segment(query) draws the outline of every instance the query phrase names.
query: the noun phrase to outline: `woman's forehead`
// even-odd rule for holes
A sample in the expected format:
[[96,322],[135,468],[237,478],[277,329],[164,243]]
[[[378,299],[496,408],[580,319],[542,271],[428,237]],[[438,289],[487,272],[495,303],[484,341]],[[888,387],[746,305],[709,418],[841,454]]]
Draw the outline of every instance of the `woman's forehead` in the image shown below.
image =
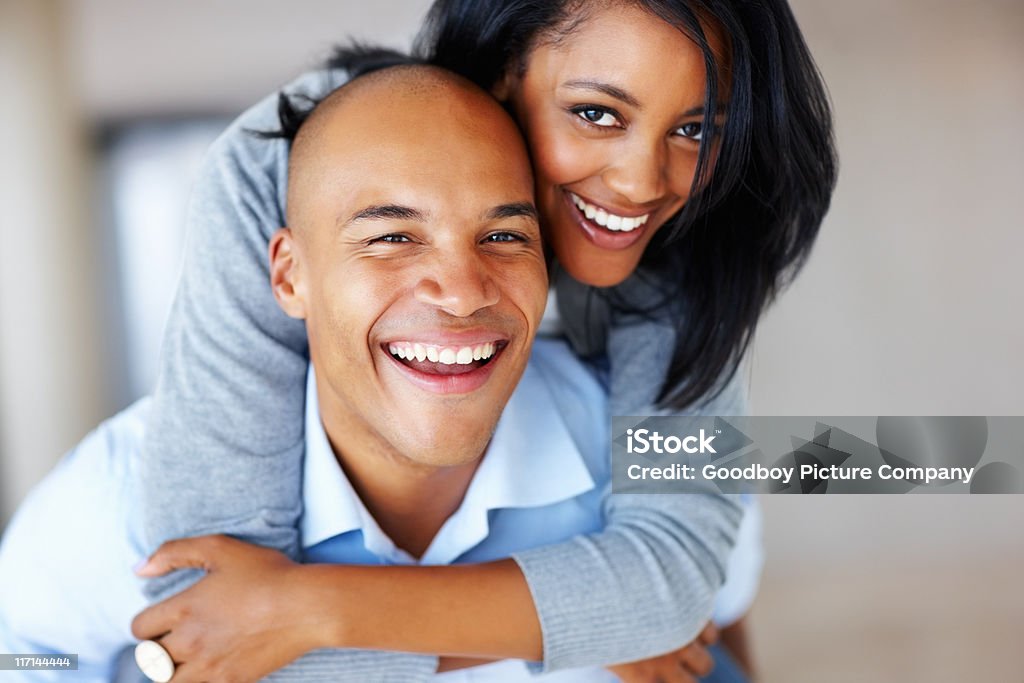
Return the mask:
[[[562,21],[539,34],[522,61],[523,69],[528,66],[529,58],[537,49],[545,47],[567,53],[578,51],[587,44],[595,47],[612,59],[620,58],[624,61],[637,52],[637,48],[650,44],[655,33],[663,35],[679,34],[689,43],[677,43],[687,48],[696,48],[703,52],[702,44],[709,48],[711,60],[720,75],[727,73],[730,61],[731,43],[728,32],[722,22],[702,6],[694,7],[688,3],[677,2],[678,9],[669,16],[664,2],[656,9],[642,1],[610,0],[583,0],[568,3]],[[669,49],[663,55],[667,64],[682,51]]]

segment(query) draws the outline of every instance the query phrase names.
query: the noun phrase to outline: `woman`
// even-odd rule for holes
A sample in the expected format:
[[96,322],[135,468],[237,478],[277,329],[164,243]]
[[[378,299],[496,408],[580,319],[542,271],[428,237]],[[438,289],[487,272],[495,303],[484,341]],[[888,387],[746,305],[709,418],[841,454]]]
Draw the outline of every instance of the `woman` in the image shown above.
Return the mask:
[[[639,2],[438,0],[417,48],[429,61],[467,76],[506,102],[525,132],[535,164],[538,206],[551,249],[561,323],[578,354],[607,362],[613,413],[636,414],[654,409],[729,415],[744,412],[742,383],[736,372],[762,310],[805,260],[827,207],[836,176],[829,108],[819,77],[785,0],[644,0]],[[296,554],[305,353],[303,332],[275,317],[264,264],[267,236],[282,223],[288,145],[255,140],[243,129],[272,126],[271,101],[247,113],[215,146],[197,187],[185,273],[168,329],[142,481],[150,539],[225,532]],[[496,624],[473,611],[447,614],[454,623],[471,624],[475,642],[446,642],[444,627],[430,633],[391,626],[389,642],[361,645],[414,652],[449,652],[535,659],[542,655],[548,669],[640,659],[678,648],[702,629],[737,523],[737,506],[723,497],[637,496],[610,499],[606,532],[487,565],[425,569],[416,579],[393,582],[390,567],[354,568],[349,578],[370,605],[375,595],[459,595],[469,583],[497,600],[488,609],[504,618]],[[430,673],[436,660],[384,653],[336,654],[298,664],[296,670],[344,672],[361,681],[382,670]],[[204,559],[171,550],[149,563],[148,576],[176,566],[207,566]],[[217,494],[218,478],[254,472],[238,497]],[[216,644],[187,653],[191,660],[230,662],[230,649]],[[233,634],[241,617],[222,608],[208,617]],[[188,633],[191,625],[163,619],[157,632]],[[239,573],[256,560],[234,545]],[[222,570],[200,582],[212,585],[232,572]],[[316,99],[335,84],[331,80],[308,94]],[[632,571],[640,555],[645,571]]]

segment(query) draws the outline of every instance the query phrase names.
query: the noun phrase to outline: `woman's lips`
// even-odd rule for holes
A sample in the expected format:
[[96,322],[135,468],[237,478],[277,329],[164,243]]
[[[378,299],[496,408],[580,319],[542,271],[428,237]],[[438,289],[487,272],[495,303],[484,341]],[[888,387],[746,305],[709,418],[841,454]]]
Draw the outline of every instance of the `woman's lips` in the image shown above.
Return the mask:
[[[572,217],[589,240],[599,248],[611,250],[621,250],[631,247],[641,239],[649,227],[650,213],[627,217],[609,213],[605,210],[568,191],[563,191],[565,202]],[[608,228],[609,217],[612,217],[612,224],[618,223],[619,230]],[[604,211],[605,227],[596,222],[601,216],[600,211]],[[628,219],[632,224],[628,230],[623,229],[623,219]],[[587,217],[587,213],[593,213],[593,219]],[[581,211],[580,204],[585,207]]]

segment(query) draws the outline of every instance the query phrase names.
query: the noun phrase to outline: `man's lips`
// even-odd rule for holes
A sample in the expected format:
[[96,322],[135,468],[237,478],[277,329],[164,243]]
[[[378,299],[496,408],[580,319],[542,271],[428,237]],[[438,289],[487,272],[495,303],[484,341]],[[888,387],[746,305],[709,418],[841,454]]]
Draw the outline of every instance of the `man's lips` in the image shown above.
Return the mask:
[[434,344],[423,342],[399,341],[387,342],[381,346],[404,376],[419,387],[432,393],[451,394],[468,393],[481,387],[489,377],[497,361],[508,344],[507,339],[491,339],[473,344]]
[[392,355],[404,360],[448,366],[457,365],[468,365],[475,361],[487,360],[494,356],[499,347],[507,343],[502,339],[488,339],[490,340],[474,343],[435,343],[412,341],[395,341],[387,343],[387,349]]

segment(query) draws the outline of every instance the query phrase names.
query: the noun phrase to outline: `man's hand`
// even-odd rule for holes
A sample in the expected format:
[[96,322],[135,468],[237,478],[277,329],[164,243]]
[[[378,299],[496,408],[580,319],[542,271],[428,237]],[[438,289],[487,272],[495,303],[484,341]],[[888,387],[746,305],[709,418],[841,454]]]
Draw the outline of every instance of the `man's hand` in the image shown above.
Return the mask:
[[303,583],[298,575],[302,568],[280,553],[223,536],[207,536],[166,542],[137,572],[139,576],[149,578],[186,568],[206,570],[207,575],[187,590],[140,613],[132,622],[132,632],[137,638],[156,640],[168,651],[176,665],[173,683],[189,683],[193,681],[255,681],[317,647],[314,625],[310,626],[304,597],[297,593]]
[[696,683],[698,678],[708,675],[714,667],[714,662],[706,647],[717,641],[718,633],[713,624],[709,622],[697,639],[678,650],[645,660],[608,667],[610,671],[620,678],[623,683]]

